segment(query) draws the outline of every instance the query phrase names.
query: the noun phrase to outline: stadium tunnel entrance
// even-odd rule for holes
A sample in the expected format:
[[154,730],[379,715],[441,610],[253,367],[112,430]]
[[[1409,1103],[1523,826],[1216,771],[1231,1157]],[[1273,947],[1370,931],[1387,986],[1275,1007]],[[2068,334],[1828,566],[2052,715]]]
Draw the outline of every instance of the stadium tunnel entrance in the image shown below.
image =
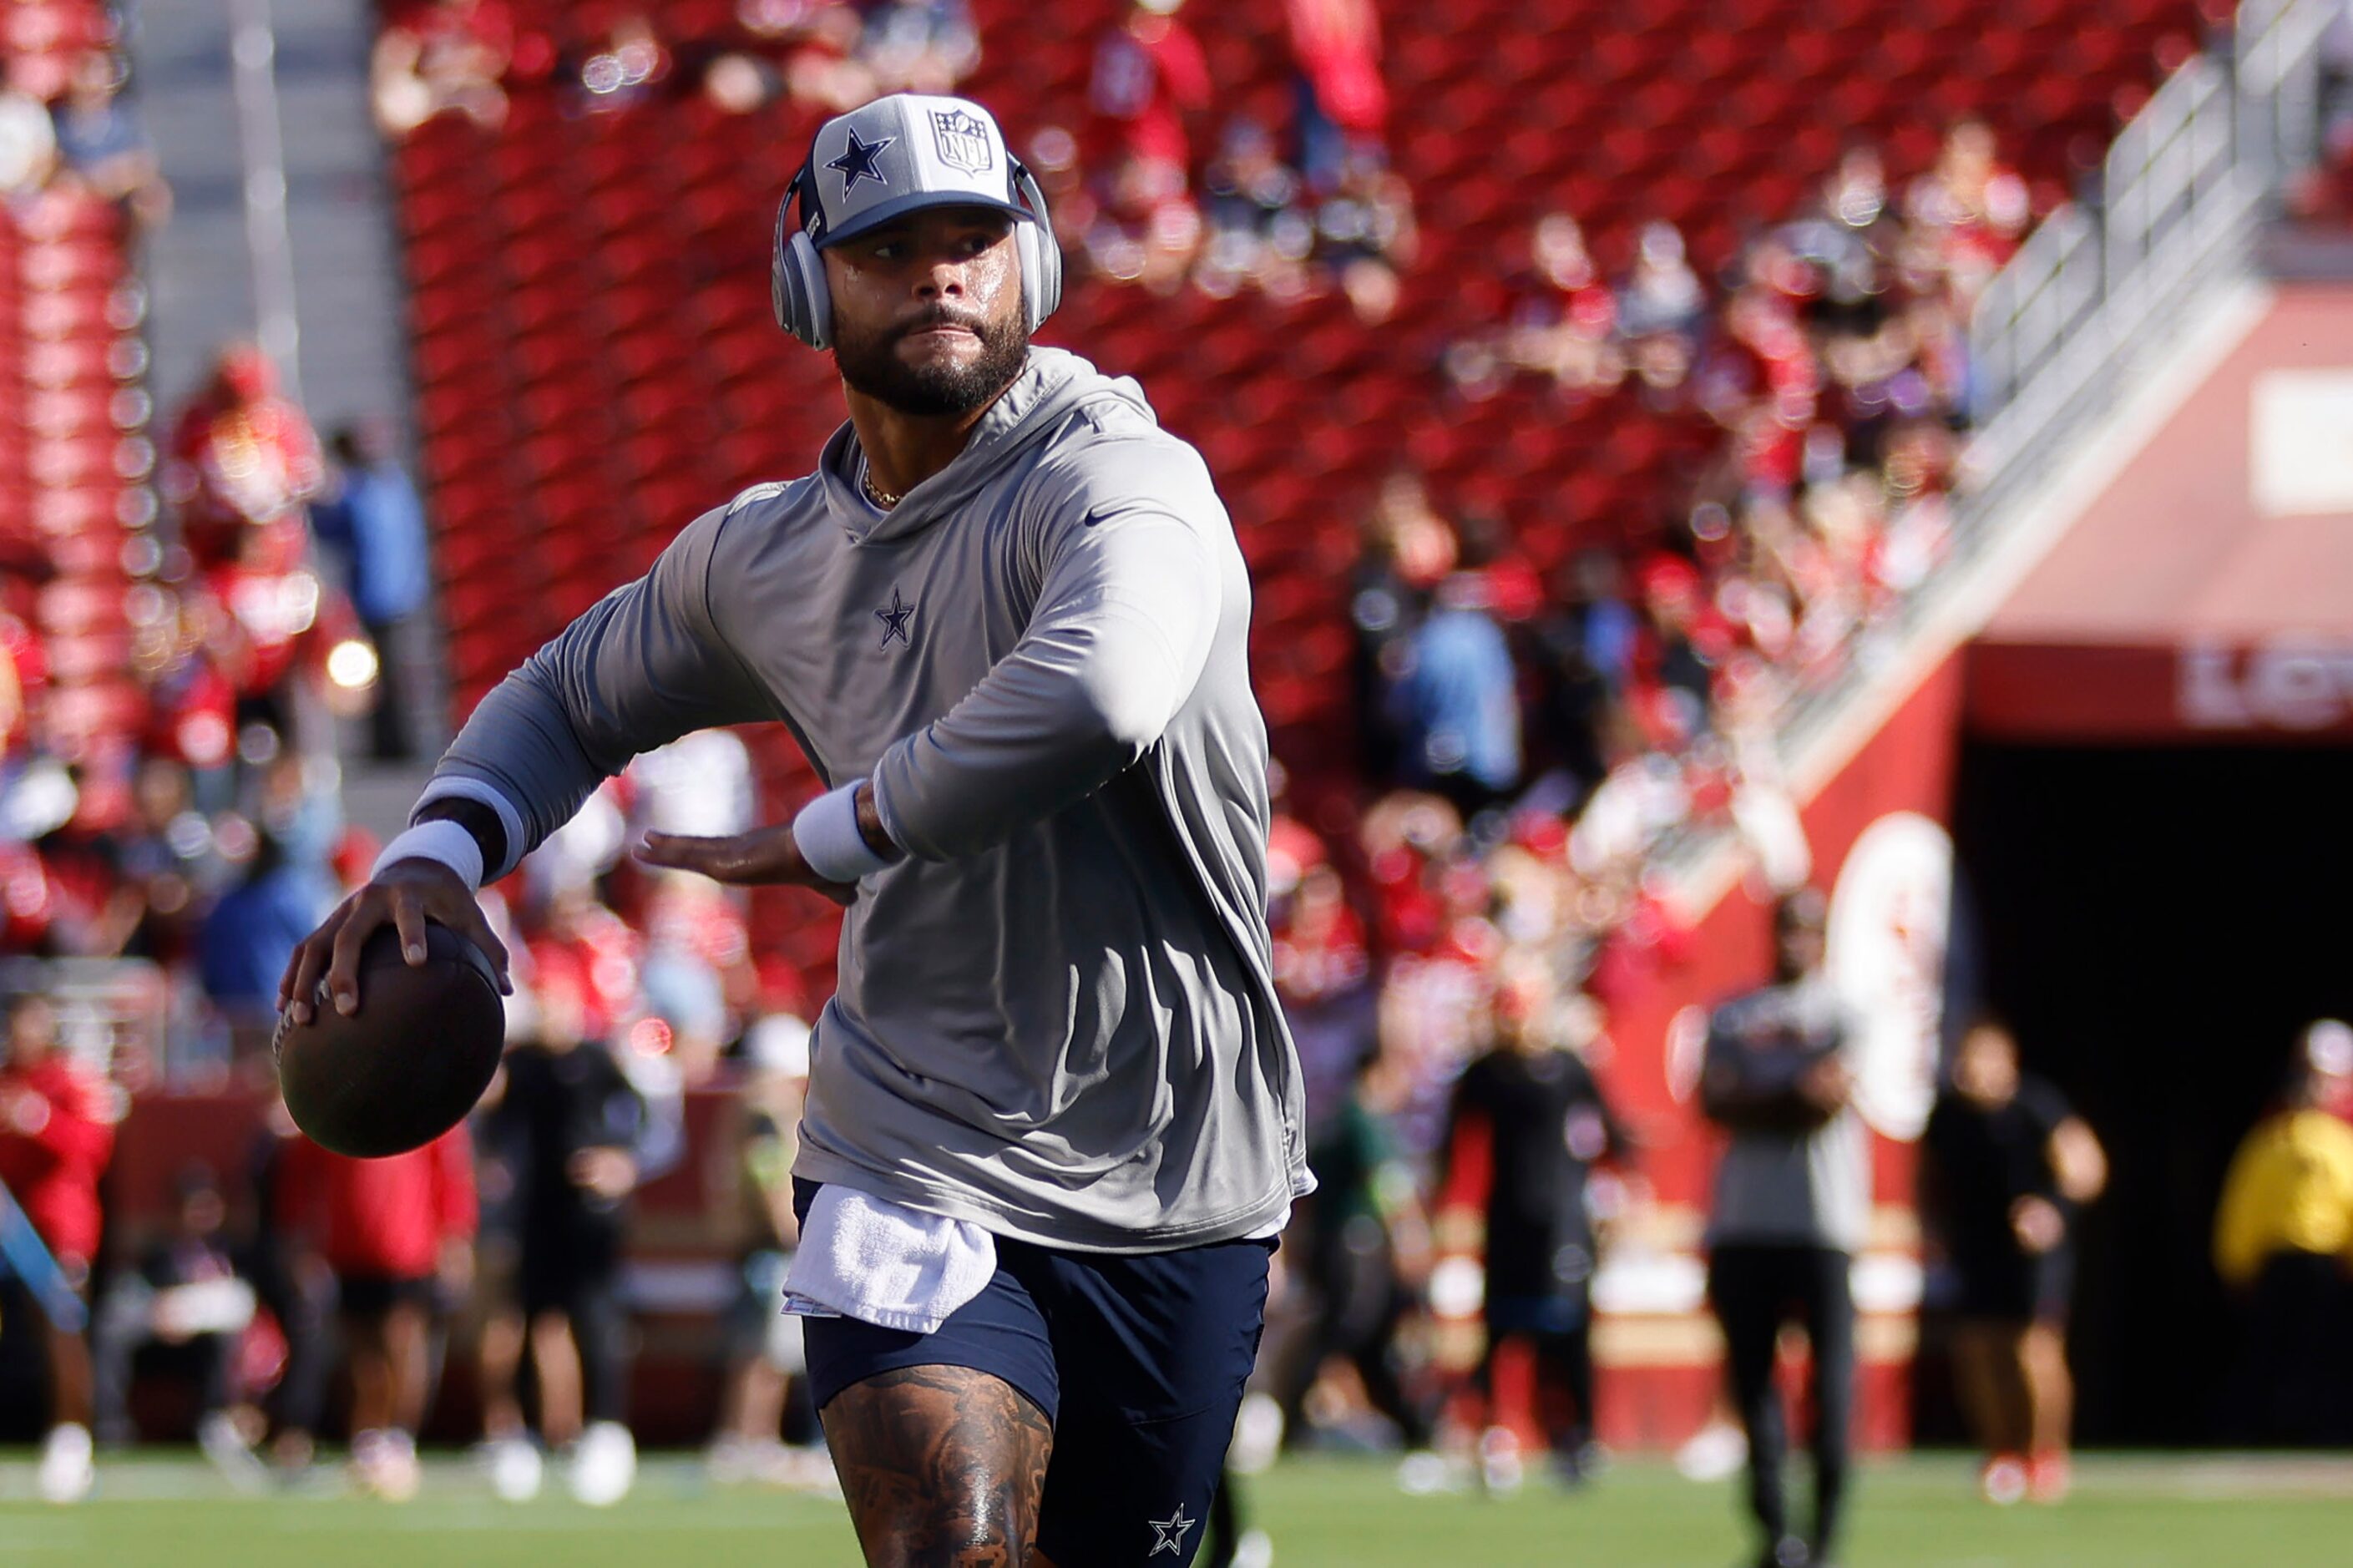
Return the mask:
[[2236,1323],[2211,1262],[2212,1214],[2228,1160],[2274,1091],[2305,1025],[2316,1016],[2353,1016],[2347,871],[2353,860],[2353,747],[2027,745],[1978,739],[1963,745],[1956,800],[1957,900],[1952,1005],[1989,1005],[2015,1025],[2026,1067],[2057,1084],[2095,1130],[2110,1153],[2111,1185],[2084,1221],[2071,1347],[2079,1379],[2078,1439],[2088,1444],[2189,1444],[2218,1439],[2218,1405],[2237,1348]]

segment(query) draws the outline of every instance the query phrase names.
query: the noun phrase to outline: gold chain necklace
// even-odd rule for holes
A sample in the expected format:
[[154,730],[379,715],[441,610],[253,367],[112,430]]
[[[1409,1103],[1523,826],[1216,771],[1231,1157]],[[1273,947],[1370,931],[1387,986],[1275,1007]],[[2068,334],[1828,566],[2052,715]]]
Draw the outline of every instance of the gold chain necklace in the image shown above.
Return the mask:
[[892,493],[882,490],[874,481],[870,464],[861,472],[861,485],[867,496],[876,504],[886,510],[894,508],[902,498],[903,493]]

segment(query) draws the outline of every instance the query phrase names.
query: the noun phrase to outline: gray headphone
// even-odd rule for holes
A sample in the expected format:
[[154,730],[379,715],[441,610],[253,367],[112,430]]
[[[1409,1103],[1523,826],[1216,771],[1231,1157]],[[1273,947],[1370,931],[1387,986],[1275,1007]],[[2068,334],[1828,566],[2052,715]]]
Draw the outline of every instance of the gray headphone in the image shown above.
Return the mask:
[[[772,304],[778,325],[812,348],[826,349],[832,340],[831,303],[821,257],[811,233],[822,213],[816,192],[813,156],[796,175],[778,207],[772,256]],[[1015,220],[1014,232],[1028,329],[1033,333],[1060,303],[1063,258],[1052,237],[1043,194],[1033,174],[1018,161],[1009,160],[1011,195],[1035,221]],[[800,223],[792,221],[797,200],[800,209]]]

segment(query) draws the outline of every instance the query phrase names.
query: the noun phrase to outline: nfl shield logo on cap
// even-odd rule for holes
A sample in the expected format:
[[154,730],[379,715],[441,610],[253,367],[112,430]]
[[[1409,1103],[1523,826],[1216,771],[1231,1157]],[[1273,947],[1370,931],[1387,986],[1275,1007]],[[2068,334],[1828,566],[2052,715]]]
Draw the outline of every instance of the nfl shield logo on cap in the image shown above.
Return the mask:
[[974,174],[985,174],[995,165],[989,127],[976,114],[963,108],[933,110],[931,115],[939,157],[948,166]]
[[881,98],[826,122],[817,133],[807,171],[809,201],[800,217],[811,242],[822,249],[924,207],[946,205],[981,205],[999,210],[1018,220],[1035,221],[1035,214],[1015,199],[1014,171],[1001,132],[987,110],[965,99],[903,93]]

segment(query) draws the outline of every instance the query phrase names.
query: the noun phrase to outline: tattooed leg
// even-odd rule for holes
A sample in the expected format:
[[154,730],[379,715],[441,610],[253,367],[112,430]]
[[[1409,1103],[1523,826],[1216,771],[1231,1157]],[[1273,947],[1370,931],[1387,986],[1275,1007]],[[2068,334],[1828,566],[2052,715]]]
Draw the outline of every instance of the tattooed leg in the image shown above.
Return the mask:
[[846,1388],[827,1405],[821,1417],[833,1460],[869,1568],[1040,1568],[1033,1548],[1039,1500],[1051,1446],[1051,1428],[1041,1411],[1003,1380],[972,1368],[927,1364],[882,1373]]

